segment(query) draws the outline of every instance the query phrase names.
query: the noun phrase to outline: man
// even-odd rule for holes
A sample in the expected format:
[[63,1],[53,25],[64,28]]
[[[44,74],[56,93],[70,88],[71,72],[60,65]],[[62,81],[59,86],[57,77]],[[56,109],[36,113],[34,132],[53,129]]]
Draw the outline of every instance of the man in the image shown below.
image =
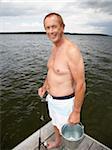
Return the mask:
[[54,126],[55,137],[55,141],[49,142],[47,148],[49,149],[53,148],[58,147],[61,145],[61,128],[65,123],[74,124],[79,123],[80,121],[80,116],[81,108],[84,100],[85,88],[86,90],[85,81],[85,76],[83,59],[79,49],[76,45],[72,43],[69,39],[65,37],[64,32],[64,28],[65,26],[62,18],[59,14],[55,13],[49,13],[44,19],[44,25],[48,38],[52,41],[53,45],[51,55],[49,58],[47,66],[48,68],[47,76],[43,85],[43,86],[38,89],[38,93],[40,97],[44,97],[43,96],[47,90],[48,94],[47,99],[48,103],[49,113],[52,120],[52,122]]

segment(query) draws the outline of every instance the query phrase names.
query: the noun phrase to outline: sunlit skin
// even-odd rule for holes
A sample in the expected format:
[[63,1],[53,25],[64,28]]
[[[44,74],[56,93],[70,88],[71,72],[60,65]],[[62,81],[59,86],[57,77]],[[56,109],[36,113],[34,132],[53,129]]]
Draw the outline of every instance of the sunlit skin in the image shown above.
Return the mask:
[[44,23],[45,28],[46,32],[46,33],[48,37],[52,42],[56,44],[56,43],[60,42],[61,37],[62,39],[64,29],[63,28],[63,27],[60,23],[58,18],[56,16],[52,16],[48,18],[47,17]]
[[[53,45],[50,57],[49,58],[47,65],[48,70],[46,79],[43,85],[43,86],[38,89],[38,94],[42,97],[45,93],[47,90],[51,95],[58,96],[63,96],[68,95],[74,92],[75,93],[74,106],[73,112],[70,115],[68,121],[69,124],[74,124],[80,122],[80,113],[82,105],[84,100],[85,86],[85,80],[84,65],[82,56],[78,47],[64,36],[64,28],[58,17],[55,15],[53,15],[48,17],[45,20],[44,25],[48,38],[52,41]],[[55,141],[53,142],[49,142],[48,146],[48,150],[55,147],[59,147],[61,143],[61,138],[60,133],[57,127],[55,126],[54,125],[55,137]]]

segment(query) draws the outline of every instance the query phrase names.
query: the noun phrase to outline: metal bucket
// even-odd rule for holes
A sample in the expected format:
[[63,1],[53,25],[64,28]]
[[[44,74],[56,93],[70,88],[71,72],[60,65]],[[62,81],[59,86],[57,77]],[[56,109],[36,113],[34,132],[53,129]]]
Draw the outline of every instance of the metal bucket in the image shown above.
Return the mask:
[[64,139],[64,143],[66,146],[67,147],[71,149],[72,150],[72,149],[75,150],[73,148],[79,147],[78,146],[82,140],[84,136],[84,125],[83,127],[82,123],[78,123],[73,125],[66,124],[62,126],[61,130],[62,136]]

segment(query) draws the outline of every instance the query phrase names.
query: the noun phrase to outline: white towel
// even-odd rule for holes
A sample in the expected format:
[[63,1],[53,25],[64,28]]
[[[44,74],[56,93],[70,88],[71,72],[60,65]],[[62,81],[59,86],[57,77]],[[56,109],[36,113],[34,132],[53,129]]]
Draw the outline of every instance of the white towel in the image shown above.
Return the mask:
[[59,100],[53,99],[51,95],[49,93],[46,98],[46,101],[48,101],[48,104],[49,114],[52,120],[52,124],[58,128],[60,132],[61,135],[61,129],[64,124],[68,123],[68,119],[70,114],[73,110],[74,104],[74,97],[70,98],[71,99]]

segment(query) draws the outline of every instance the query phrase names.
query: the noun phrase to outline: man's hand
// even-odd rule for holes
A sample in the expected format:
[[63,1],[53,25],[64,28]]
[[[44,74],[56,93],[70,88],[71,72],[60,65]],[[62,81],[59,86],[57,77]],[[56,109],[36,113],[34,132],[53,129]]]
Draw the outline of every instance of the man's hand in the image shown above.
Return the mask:
[[43,86],[39,88],[38,91],[38,95],[42,98],[44,95],[46,91],[46,90]]
[[80,112],[77,112],[73,111],[70,115],[68,121],[68,123],[72,125],[73,124],[79,123],[80,121]]

